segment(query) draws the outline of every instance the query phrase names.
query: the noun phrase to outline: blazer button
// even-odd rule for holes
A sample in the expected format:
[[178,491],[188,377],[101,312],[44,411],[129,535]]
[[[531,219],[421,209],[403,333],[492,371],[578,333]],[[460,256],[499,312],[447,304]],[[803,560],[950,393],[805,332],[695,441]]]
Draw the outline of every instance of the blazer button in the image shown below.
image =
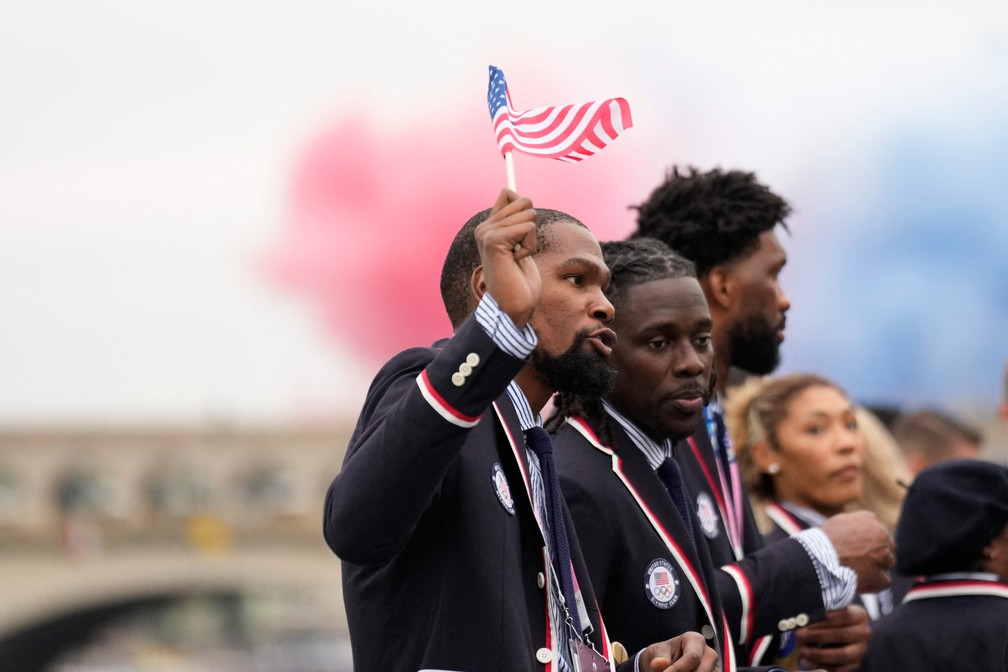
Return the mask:
[[786,620],[787,626],[787,630],[794,630],[797,626],[796,618],[789,618]]
[[474,352],[470,352],[466,357],[466,362],[470,367],[474,367],[478,366],[480,362],[480,358],[478,354]]
[[549,649],[544,647],[537,650],[536,655],[537,660],[541,663],[545,664],[550,662],[553,657],[552,653]]
[[459,372],[452,373],[451,379],[452,383],[457,387],[461,387],[465,384],[466,378],[464,375]]
[[786,632],[791,628],[788,628],[788,619],[781,619],[778,624],[778,627],[781,632]]
[[713,628],[708,624],[704,624],[701,629],[701,633],[705,638],[709,640],[714,638],[715,632]]
[[809,618],[807,614],[803,613],[795,617],[795,622],[798,627],[806,627],[809,623]]
[[467,377],[471,374],[473,370],[472,366],[465,362],[462,362],[459,367],[459,371],[462,375]]
[[545,584],[545,577],[543,573],[539,572],[537,575],[537,584],[540,589],[544,588]]

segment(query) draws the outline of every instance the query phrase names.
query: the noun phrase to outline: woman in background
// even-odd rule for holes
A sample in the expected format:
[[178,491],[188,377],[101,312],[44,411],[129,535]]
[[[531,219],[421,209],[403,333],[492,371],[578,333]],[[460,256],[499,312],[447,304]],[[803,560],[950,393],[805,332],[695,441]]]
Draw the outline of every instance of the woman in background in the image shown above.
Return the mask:
[[[762,511],[767,541],[773,542],[822,523],[827,517],[863,506],[865,499],[886,502],[887,516],[879,518],[891,526],[896,522],[890,499],[896,496],[895,469],[888,475],[878,476],[890,468],[874,445],[869,451],[858,424],[857,411],[844,391],[829,379],[813,374],[797,374],[753,380],[729,392],[726,403],[726,422],[730,430],[741,472],[754,499],[754,508]],[[863,594],[857,597],[873,621],[892,610],[891,592]],[[871,483],[892,477],[893,481],[885,496],[864,487],[867,481],[865,467],[872,464]]]

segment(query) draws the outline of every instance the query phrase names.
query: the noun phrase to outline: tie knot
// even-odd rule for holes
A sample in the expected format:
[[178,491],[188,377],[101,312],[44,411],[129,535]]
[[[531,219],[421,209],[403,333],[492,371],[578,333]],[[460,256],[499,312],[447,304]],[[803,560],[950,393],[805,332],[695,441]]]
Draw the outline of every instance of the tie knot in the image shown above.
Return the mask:
[[664,461],[658,467],[657,472],[660,478],[667,483],[669,478],[673,478],[677,482],[682,482],[682,474],[681,469],[673,457],[666,457]]
[[535,426],[525,431],[526,444],[537,456],[552,455],[553,449],[551,440],[547,431],[541,427]]

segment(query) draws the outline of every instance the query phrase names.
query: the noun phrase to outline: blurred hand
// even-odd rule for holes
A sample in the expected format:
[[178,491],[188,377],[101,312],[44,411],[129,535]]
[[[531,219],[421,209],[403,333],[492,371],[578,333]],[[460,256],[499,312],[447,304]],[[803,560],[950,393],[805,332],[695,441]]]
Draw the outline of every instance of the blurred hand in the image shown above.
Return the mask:
[[716,651],[707,645],[704,637],[698,632],[688,632],[662,642],[650,645],[641,652],[639,669],[643,672],[713,672],[718,668],[719,657]]
[[868,615],[864,608],[857,605],[851,605],[844,609],[828,612],[825,620],[797,630],[796,634],[799,660],[804,669],[821,668],[830,672],[853,672],[858,669],[866,650],[870,632]]
[[541,291],[541,277],[532,257],[537,245],[536,216],[530,200],[505,189],[500,192],[488,218],[475,229],[475,237],[482,264],[482,273],[485,290],[491,294],[501,308],[519,328],[524,327],[538,303]]
[[832,542],[841,563],[855,571],[858,578],[857,592],[878,592],[888,587],[892,581],[888,573],[895,563],[894,544],[891,536],[874,515],[866,510],[857,512],[837,514],[827,519],[820,527]]

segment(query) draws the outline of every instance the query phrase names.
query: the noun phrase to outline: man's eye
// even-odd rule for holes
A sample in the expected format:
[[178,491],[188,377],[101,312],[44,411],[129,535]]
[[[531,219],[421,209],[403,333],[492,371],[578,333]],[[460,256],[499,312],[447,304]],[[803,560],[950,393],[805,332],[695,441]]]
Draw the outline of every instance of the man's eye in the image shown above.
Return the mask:
[[579,286],[583,285],[583,277],[579,275],[570,275],[564,277],[564,281],[565,280],[575,285]]
[[695,342],[698,346],[702,347],[706,347],[709,345],[711,338],[709,334],[705,334],[695,338]]
[[668,341],[664,339],[654,339],[647,342],[648,348],[655,350],[660,350],[666,347],[668,343]]

